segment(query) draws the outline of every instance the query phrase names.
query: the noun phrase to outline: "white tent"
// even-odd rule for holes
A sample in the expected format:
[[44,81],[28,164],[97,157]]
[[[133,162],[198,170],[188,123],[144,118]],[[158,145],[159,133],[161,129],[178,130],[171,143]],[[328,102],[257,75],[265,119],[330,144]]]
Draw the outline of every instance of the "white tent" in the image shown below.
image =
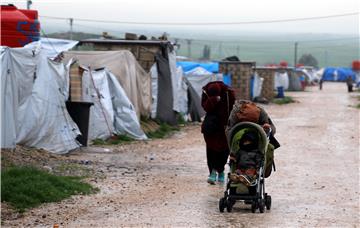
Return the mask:
[[277,89],[279,87],[283,87],[285,91],[286,90],[289,88],[289,77],[286,71],[284,72],[276,72],[275,75],[275,82],[274,86],[275,88],[273,89]]
[[31,48],[13,48],[1,47],[1,82],[2,86],[1,95],[1,113],[2,117],[1,132],[1,148],[13,148],[16,143],[38,148],[42,148],[57,153],[65,153],[79,146],[79,143],[75,140],[76,136],[80,133],[78,128],[69,115],[66,109],[65,102],[68,92],[68,82],[67,78],[68,68],[63,64],[52,61],[44,54],[39,46],[35,46]]
[[42,37],[39,42],[33,42],[26,45],[25,47],[32,48],[38,46],[36,45],[41,45],[42,52],[46,52],[47,56],[51,58],[55,57],[62,52],[70,50],[78,44],[78,41],[61,39]]
[[[52,152],[60,154],[65,153],[80,146],[76,139],[80,132],[77,126],[71,118],[66,108],[65,103],[69,96],[69,65],[53,61],[49,57],[48,52],[43,50],[40,44],[22,48],[15,48],[1,47],[0,51],[1,69],[1,148],[14,148],[16,144],[45,149]],[[88,71],[84,73],[84,78],[87,82],[82,85],[87,88],[83,90],[88,99],[94,103],[90,115],[90,139],[107,137],[112,133],[125,134],[136,139],[146,139],[146,136],[141,129],[134,107],[126,95],[116,77],[107,70],[102,70],[92,72]],[[110,124],[104,125],[99,117],[104,118],[107,116]],[[92,80],[88,80],[91,74]]]
[[201,67],[197,67],[187,72],[186,71],[184,75],[194,88],[200,97],[201,97],[202,93],[202,87],[203,87],[208,83],[212,81],[222,81],[222,74],[214,74]]
[[126,50],[122,50],[118,51],[77,51],[65,52],[65,61],[72,59],[78,60],[79,64],[95,69],[105,68],[116,76],[117,79],[120,83],[130,101],[134,106],[139,119],[140,119],[140,115],[149,116],[151,109],[151,79],[149,74],[145,72],[143,68],[139,64],[132,53]]
[[117,134],[124,134],[136,139],[143,140],[147,138],[142,130],[134,107],[126,95],[124,90],[114,75],[106,69],[102,69],[97,71],[85,71],[83,75],[83,97],[87,98],[87,101],[93,102],[94,106],[90,108],[89,139],[92,140],[97,138],[106,139],[114,133]]
[[264,79],[261,77],[256,73],[253,75],[254,79],[253,77],[254,82],[253,80],[252,96],[251,98],[253,99],[257,97],[260,97],[262,89]]

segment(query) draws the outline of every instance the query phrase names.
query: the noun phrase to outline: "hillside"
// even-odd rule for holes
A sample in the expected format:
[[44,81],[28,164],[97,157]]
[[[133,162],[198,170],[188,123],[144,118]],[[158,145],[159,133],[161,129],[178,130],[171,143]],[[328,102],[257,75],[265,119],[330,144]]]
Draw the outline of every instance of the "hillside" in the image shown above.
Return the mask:
[[[321,36],[310,39],[304,35],[299,35],[296,37],[283,37],[265,36],[253,35],[255,36],[237,37],[235,36],[230,39],[226,37],[216,36],[211,36],[204,39],[197,37],[191,40],[191,44],[190,51],[186,38],[178,38],[170,37],[170,40],[176,40],[180,47],[177,52],[178,55],[191,57],[193,59],[200,59],[203,55],[203,50],[205,45],[210,46],[210,57],[214,60],[219,60],[229,56],[236,55],[243,61],[253,60],[257,62],[257,65],[262,65],[270,63],[278,63],[283,60],[287,61],[292,66],[294,62],[294,40],[306,40],[298,42],[298,53],[297,58],[299,59],[302,54],[312,54],[318,61],[320,67],[331,66],[350,66],[352,60],[359,58],[359,43],[357,39],[352,39],[332,37],[326,38],[328,36]],[[102,37],[98,34],[81,32],[73,32],[73,40],[79,40]],[[66,39],[70,39],[70,32],[63,32],[61,33],[51,33],[47,37]],[[111,37],[115,39],[120,37]]]

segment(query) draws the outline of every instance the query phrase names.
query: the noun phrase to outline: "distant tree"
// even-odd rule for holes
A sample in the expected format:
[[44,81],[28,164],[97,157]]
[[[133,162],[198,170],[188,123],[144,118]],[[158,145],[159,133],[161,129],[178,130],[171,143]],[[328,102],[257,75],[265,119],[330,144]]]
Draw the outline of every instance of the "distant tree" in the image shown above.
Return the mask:
[[309,66],[318,67],[318,62],[316,58],[310,54],[303,54],[300,58],[298,62],[300,64],[304,64],[302,65]]

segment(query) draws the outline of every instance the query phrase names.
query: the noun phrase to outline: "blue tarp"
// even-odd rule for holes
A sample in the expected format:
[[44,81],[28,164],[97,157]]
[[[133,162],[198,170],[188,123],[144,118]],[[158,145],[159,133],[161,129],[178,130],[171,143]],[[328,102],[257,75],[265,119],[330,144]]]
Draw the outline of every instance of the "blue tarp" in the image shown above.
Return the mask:
[[224,84],[228,85],[226,86],[231,86],[231,75],[229,74],[223,74],[223,80]]
[[[219,72],[219,63],[217,62],[201,63],[197,62],[183,61],[179,61],[176,63],[177,67],[182,67],[184,73],[186,73],[196,68],[197,67],[201,67],[210,72],[215,74]],[[231,86],[231,75],[229,74],[223,74],[223,81],[226,85]]]
[[214,73],[218,73],[219,71],[219,64],[215,62],[203,63],[195,62],[185,61],[181,61],[176,63],[177,67],[182,67],[182,68],[185,73],[197,67],[201,67],[205,69],[210,72]]
[[354,82],[356,80],[356,76],[354,71],[351,70],[351,68],[339,68],[341,67],[336,68],[332,67],[327,67],[329,68],[325,68],[322,77],[324,81],[346,81],[347,77],[349,76],[353,77],[352,78]]

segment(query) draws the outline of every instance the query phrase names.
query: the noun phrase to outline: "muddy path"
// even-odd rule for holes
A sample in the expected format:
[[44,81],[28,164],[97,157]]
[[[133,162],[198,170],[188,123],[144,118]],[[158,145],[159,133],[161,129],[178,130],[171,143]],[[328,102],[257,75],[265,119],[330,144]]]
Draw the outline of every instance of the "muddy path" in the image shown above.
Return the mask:
[[277,137],[283,146],[275,152],[277,171],[266,181],[267,192],[272,195],[273,202],[271,211],[253,214],[248,206],[240,203],[236,204],[232,213],[218,213],[218,199],[223,196],[224,185],[210,185],[206,183],[207,173],[205,147],[198,125],[188,126],[168,139],[134,143],[120,146],[91,147],[74,152],[70,155],[70,159],[89,160],[89,166],[102,174],[88,180],[100,189],[99,194],[87,196],[77,196],[59,203],[47,204],[29,211],[16,219],[3,221],[3,226],[52,226],[55,222],[65,227],[86,227],[157,226],[208,227],[214,226],[253,227],[315,227],[359,227],[359,110],[351,107],[356,101],[346,91],[345,84],[325,83],[323,92],[311,87],[305,93],[288,93],[300,102],[282,106],[276,105],[265,106],[277,127]]

